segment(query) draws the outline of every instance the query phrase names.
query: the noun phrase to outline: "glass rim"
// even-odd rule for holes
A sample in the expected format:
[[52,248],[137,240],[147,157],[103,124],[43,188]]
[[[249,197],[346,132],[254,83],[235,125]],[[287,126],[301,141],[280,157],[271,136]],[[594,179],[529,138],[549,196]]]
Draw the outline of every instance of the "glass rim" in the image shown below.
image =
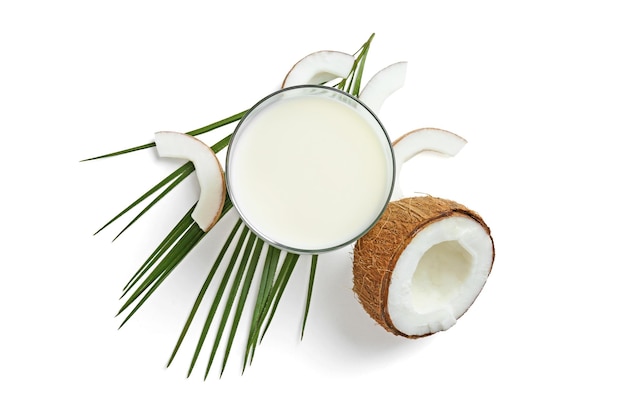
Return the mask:
[[[237,213],[245,225],[258,237],[267,243],[279,249],[298,254],[321,254],[342,248],[355,242],[369,231],[379,220],[389,204],[395,185],[396,163],[392,143],[384,126],[374,111],[354,95],[330,86],[310,84],[303,84],[279,89],[269,94],[257,102],[242,116],[231,135],[226,157],[225,168],[225,180],[230,200]],[[315,91],[322,91],[336,93],[351,100],[368,113],[375,123],[374,129],[379,128],[382,135],[378,134],[381,144],[386,145],[389,152],[390,167],[388,167],[389,175],[388,191],[381,209],[366,228],[355,236],[348,239],[344,242],[327,247],[313,248],[298,248],[280,242],[264,233],[246,217],[232,191],[230,168],[230,163],[233,154],[232,150],[236,144],[240,129],[250,117],[253,117],[259,108],[275,97],[297,90],[308,90]]]

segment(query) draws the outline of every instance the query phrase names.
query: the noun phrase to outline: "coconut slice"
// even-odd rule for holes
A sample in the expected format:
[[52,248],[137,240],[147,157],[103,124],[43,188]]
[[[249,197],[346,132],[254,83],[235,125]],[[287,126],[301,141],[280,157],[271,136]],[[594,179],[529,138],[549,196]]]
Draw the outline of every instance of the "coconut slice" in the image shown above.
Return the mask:
[[354,277],[354,291],[367,313],[386,330],[394,334],[411,338],[423,337],[450,328],[470,307],[481,291],[491,270],[494,259],[494,248],[489,228],[478,214],[453,201],[428,196],[407,198],[399,201],[391,202],[379,222],[355,244],[353,269]]
[[407,133],[393,142],[394,156],[397,165],[394,189],[392,195],[391,200],[397,200],[403,197],[402,191],[399,185],[399,178],[403,164],[420,153],[426,151],[433,151],[448,156],[454,156],[466,145],[466,140],[455,134],[445,130],[433,128],[422,128]]
[[359,98],[365,104],[376,114],[378,114],[385,100],[404,85],[407,69],[407,62],[398,62],[382,69],[372,77],[360,93]]
[[195,222],[206,232],[218,221],[226,198],[226,189],[223,171],[220,163],[212,149],[204,143],[193,136],[176,132],[156,132],[155,137],[155,144],[160,157],[182,158],[191,161],[194,165],[200,189],[198,202],[191,215]]
[[296,63],[288,73],[285,78],[282,84],[282,88],[305,84],[321,84],[337,78],[346,78],[352,69],[355,60],[354,56],[343,52],[333,51],[318,51],[306,56]]

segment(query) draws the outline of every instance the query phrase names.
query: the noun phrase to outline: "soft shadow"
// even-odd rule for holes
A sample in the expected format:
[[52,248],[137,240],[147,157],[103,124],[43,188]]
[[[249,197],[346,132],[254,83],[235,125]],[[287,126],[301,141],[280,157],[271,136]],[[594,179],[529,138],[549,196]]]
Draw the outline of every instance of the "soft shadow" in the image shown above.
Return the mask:
[[314,298],[317,303],[313,313],[320,325],[324,328],[322,341],[316,342],[316,352],[324,353],[325,359],[332,358],[332,369],[342,369],[346,371],[383,366],[388,363],[407,358],[414,355],[432,343],[433,336],[421,339],[409,339],[393,335],[382,328],[364,311],[352,289],[352,258],[348,250],[321,256],[318,268]]

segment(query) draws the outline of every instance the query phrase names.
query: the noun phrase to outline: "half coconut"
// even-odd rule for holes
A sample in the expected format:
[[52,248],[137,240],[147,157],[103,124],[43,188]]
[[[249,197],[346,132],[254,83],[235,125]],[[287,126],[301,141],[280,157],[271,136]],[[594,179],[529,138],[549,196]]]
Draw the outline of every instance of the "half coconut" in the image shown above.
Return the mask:
[[475,212],[453,201],[428,196],[407,198],[391,202],[379,222],[355,244],[353,268],[354,280],[354,291],[367,313],[386,330],[394,334],[411,338],[423,337],[450,328],[470,307],[481,291],[492,268],[495,252],[490,230],[481,217]]

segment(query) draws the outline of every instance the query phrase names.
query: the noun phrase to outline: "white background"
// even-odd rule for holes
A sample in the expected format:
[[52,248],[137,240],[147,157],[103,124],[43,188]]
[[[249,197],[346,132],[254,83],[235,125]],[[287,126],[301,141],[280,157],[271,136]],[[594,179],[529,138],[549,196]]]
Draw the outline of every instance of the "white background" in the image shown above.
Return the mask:
[[[132,416],[145,415],[338,415],[415,414],[430,416],[467,415],[625,415],[624,266],[623,150],[626,137],[626,70],[624,13],[618,2],[448,2],[363,2],[319,1],[309,4],[268,0],[255,2],[126,1],[86,2],[3,1],[0,7],[0,111],[3,251],[0,287],[0,415]],[[203,351],[198,369],[187,380],[186,370],[199,329],[195,326],[172,367],[164,366],[215,252],[207,238],[127,325],[118,331],[121,288],[167,230],[192,203],[196,190],[190,181],[112,244],[123,222],[93,238],[98,227],[178,165],[157,159],[152,150],[105,161],[78,163],[80,159],[149,142],[156,130],[188,131],[240,111],[275,89],[293,63],[308,53],[324,48],[352,53],[375,31],[365,77],[398,60],[409,61],[406,86],[387,101],[380,115],[393,138],[415,128],[430,126],[451,130],[469,141],[456,158],[420,157],[407,166],[402,181],[409,190],[454,199],[479,212],[492,229],[497,259],[486,287],[470,311],[450,330],[423,340],[405,340],[386,333],[365,315],[352,293],[350,250],[322,256],[305,340],[298,339],[305,294],[306,263],[302,264],[251,367],[240,376],[240,352],[234,352],[222,379],[213,371],[202,381],[208,350]]]

